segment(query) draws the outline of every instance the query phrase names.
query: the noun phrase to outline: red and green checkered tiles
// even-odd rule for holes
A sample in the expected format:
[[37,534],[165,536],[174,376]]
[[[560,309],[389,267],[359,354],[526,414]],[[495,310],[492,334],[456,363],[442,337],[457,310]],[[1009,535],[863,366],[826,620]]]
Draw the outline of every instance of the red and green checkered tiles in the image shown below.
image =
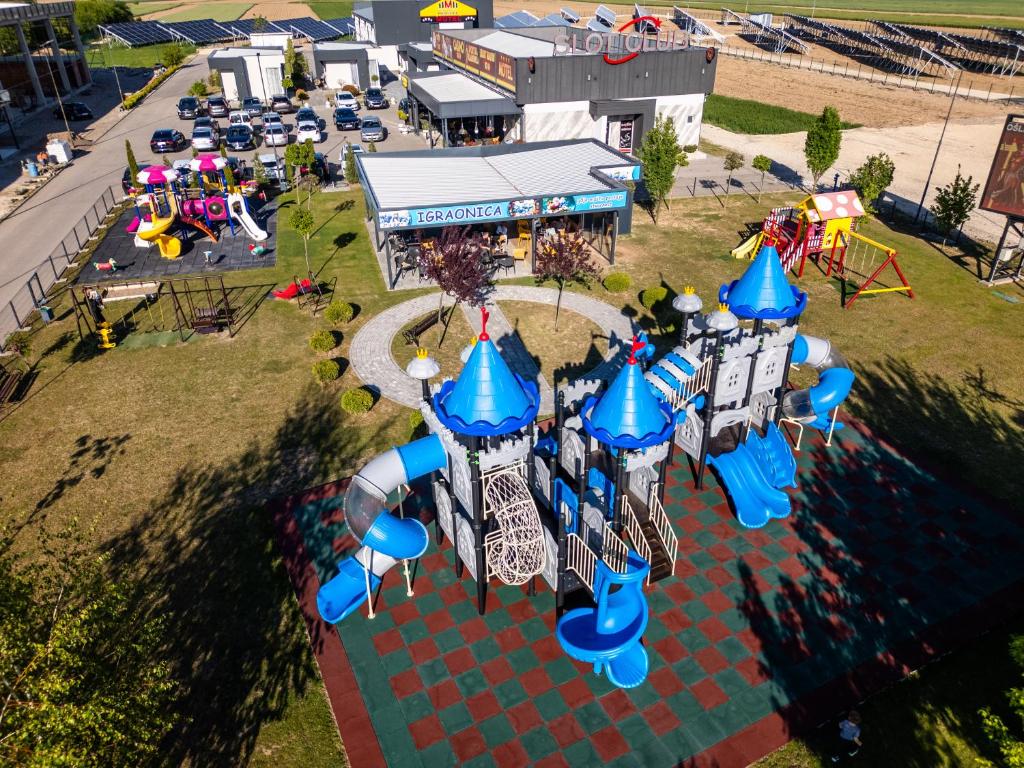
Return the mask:
[[[755,531],[739,526],[710,473],[704,491],[694,492],[685,463],[670,471],[665,506],[681,542],[676,574],[646,591],[652,616],[644,639],[652,660],[649,678],[641,687],[623,692],[564,655],[554,636],[553,596],[538,579],[539,594],[531,599],[523,588],[491,585],[485,616],[477,616],[473,581],[453,575],[451,547],[432,548],[415,569],[415,597],[409,598],[399,569],[386,577],[372,622],[364,612],[347,617],[337,628],[375,733],[357,736],[377,739],[388,766],[673,765],[711,748],[934,624],[1024,577],[1024,532],[1012,513],[987,508],[849,429],[828,450],[817,444],[798,455],[800,489],[794,496],[794,515]],[[337,560],[356,545],[344,529],[337,496],[297,508],[295,516],[321,581],[334,575]],[[406,501],[425,511],[424,498]]]

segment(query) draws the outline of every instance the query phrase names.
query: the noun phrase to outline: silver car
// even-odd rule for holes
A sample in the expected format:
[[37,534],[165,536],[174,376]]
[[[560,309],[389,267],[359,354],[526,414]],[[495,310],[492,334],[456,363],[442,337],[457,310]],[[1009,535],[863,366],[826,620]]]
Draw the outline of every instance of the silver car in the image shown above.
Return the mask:
[[263,132],[263,140],[265,145],[270,146],[283,146],[288,144],[289,136],[287,131],[284,125],[279,123],[272,123],[265,126]]
[[387,131],[380,118],[373,116],[367,116],[362,119],[360,132],[361,141],[376,142],[384,141],[387,135]]
[[219,138],[210,127],[201,127],[194,130],[192,135],[191,144],[196,150],[205,151],[212,151],[219,149]]

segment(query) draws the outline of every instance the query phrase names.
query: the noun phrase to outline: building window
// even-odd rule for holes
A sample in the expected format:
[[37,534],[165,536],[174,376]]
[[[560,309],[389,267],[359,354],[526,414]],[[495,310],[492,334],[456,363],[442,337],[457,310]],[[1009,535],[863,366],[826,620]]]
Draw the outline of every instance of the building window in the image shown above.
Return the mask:
[[692,114],[687,116],[687,123],[692,123],[694,118],[694,117]]

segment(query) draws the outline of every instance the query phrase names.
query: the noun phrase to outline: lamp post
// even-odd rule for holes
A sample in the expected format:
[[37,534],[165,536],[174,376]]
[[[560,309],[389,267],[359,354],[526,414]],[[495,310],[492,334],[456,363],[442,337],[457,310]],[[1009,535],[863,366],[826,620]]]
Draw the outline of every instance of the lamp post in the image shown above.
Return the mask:
[[962,68],[958,73],[957,81],[950,103],[940,135],[918,207],[915,215],[914,222],[916,224],[920,217],[927,194],[930,183],[937,161],[951,114],[958,92],[963,72]]
[[421,347],[417,349],[416,355],[406,367],[406,374],[421,381],[421,392],[424,402],[430,403],[429,379],[440,373],[440,365],[431,357],[426,349]]
[[[260,81],[264,104],[263,108],[265,111],[268,98],[265,85],[265,75],[261,61],[261,54],[257,50],[256,55]],[[277,151],[276,143],[271,145],[275,159],[275,176],[279,171],[279,157]],[[265,122],[261,114],[261,126],[264,128],[263,135],[264,142],[266,142]]]

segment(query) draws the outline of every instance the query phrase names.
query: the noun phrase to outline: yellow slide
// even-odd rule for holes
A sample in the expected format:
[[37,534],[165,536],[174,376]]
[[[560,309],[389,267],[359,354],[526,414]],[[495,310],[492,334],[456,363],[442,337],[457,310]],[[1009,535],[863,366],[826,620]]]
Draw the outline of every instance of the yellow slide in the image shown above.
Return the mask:
[[170,215],[163,217],[152,217],[150,221],[141,221],[136,232],[137,236],[144,241],[157,243],[162,257],[170,259],[178,258],[181,252],[181,242],[177,238],[164,234],[173,225],[178,212],[172,196],[170,202]]
[[735,258],[742,259],[751,259],[755,256],[759,249],[763,238],[763,232],[759,232],[749,238],[736,248],[731,251],[731,255]]

